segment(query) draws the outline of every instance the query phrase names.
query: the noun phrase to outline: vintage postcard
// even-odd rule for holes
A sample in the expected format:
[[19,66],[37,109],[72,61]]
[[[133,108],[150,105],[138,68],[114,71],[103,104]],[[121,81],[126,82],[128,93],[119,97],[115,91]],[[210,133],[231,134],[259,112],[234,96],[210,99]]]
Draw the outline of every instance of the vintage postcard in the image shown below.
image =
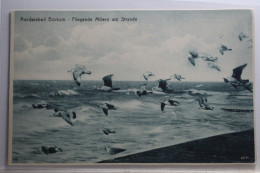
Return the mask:
[[231,10],[133,10],[111,11],[11,11],[10,68],[9,143],[9,165],[44,165],[75,164],[80,165],[93,164],[97,165],[108,164],[212,164],[255,163],[254,104],[254,19],[253,10],[245,9]]

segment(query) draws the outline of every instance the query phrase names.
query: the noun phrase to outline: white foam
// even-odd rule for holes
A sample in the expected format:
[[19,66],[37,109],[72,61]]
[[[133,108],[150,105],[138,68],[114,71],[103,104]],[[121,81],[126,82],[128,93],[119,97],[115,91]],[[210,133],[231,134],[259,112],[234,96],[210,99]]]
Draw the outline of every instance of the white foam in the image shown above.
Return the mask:
[[69,96],[74,95],[78,95],[80,94],[75,91],[70,89],[67,90],[59,90],[55,92],[52,92],[48,95],[53,96]]

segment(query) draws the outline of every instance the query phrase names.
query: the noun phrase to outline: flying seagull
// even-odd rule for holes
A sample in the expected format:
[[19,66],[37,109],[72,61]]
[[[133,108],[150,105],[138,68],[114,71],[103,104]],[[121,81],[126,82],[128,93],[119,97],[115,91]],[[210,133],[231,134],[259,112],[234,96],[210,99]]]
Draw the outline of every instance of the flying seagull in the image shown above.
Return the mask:
[[50,154],[58,152],[63,152],[63,150],[62,149],[57,147],[58,146],[50,147],[42,146],[41,150],[46,154]]
[[218,48],[219,52],[223,55],[224,55],[224,52],[227,51],[232,51],[232,49],[227,47],[228,46],[226,46],[222,44],[221,47]]
[[73,126],[73,124],[71,120],[72,119],[76,119],[77,116],[75,112],[73,111],[72,110],[72,115],[68,113],[65,109],[61,108],[54,108],[54,113],[50,116],[53,117],[59,117],[63,118],[66,122],[72,126]]
[[161,111],[163,112],[166,105],[171,106],[178,106],[181,104],[179,102],[171,99],[161,102]]
[[87,71],[85,66],[81,65],[75,65],[75,68],[74,68],[70,70],[68,70],[68,72],[72,72],[74,81],[75,81],[78,86],[82,85],[81,84],[81,75],[86,74],[91,74],[91,71]]
[[117,109],[114,105],[106,103],[102,104],[99,104],[99,107],[102,108],[102,109],[106,116],[107,115],[108,117],[108,110],[117,110]]
[[181,81],[181,79],[186,79],[179,74],[174,74],[173,77],[179,81]]
[[156,75],[151,72],[146,72],[143,74],[143,78],[144,77],[146,81],[148,81],[150,77],[154,76]]
[[222,71],[220,69],[216,64],[209,62],[208,64],[208,68],[209,67],[213,69],[217,69],[215,70]]
[[199,98],[198,100],[200,107],[201,108],[205,110],[212,110],[215,108],[206,103],[207,102],[207,98]]
[[164,93],[169,92],[173,92],[173,90],[169,89],[168,89],[167,85],[167,81],[171,79],[172,78],[167,79],[162,79],[158,80],[158,86],[156,87],[151,88],[156,91],[162,92],[166,92]]
[[188,59],[193,66],[195,66],[195,59],[197,59],[199,57],[197,52],[193,51],[189,51],[190,55],[187,55]]
[[251,86],[252,88],[251,84],[250,84],[248,79],[245,80],[241,79],[241,75],[243,70],[247,65],[248,64],[243,64],[245,65],[242,65],[233,69],[233,73],[231,77],[224,78],[224,82],[226,83],[230,83],[235,89],[238,89],[239,86],[241,86],[250,91],[251,92],[253,92]]
[[32,107],[36,109],[40,109],[44,108],[49,109],[53,109],[53,106],[49,104],[43,103],[34,103],[36,104],[32,104]]
[[188,93],[189,95],[195,97],[200,98],[204,98],[204,99],[207,103],[207,97],[211,95],[208,95],[205,91],[204,93],[192,90],[189,90]]
[[212,62],[216,62],[218,59],[218,57],[206,56],[201,56],[201,60],[202,59],[205,61]]
[[102,130],[104,134],[108,135],[112,133],[116,133],[116,132],[110,129],[106,128],[105,128]]
[[151,94],[154,92],[150,91],[147,91],[146,89],[146,85],[148,84],[143,84],[139,86],[139,90],[136,91],[137,95],[140,97],[143,95]]
[[108,153],[112,155],[115,155],[121,152],[123,152],[127,150],[125,149],[117,148],[109,147],[111,146],[106,146],[105,148]]
[[244,41],[242,40],[249,37],[248,36],[242,32],[241,32],[238,37],[240,41]]
[[114,88],[112,85],[112,80],[113,74],[109,74],[111,75],[108,75],[102,78],[104,83],[104,86],[100,86],[96,88],[97,90],[106,91],[118,90],[121,88]]

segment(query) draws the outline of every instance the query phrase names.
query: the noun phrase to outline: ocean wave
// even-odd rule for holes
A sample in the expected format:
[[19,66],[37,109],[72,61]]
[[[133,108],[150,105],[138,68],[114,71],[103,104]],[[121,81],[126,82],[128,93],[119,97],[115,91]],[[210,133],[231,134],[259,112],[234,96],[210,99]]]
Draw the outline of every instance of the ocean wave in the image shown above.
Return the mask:
[[37,94],[32,93],[30,94],[21,94],[17,93],[13,95],[13,97],[24,98],[39,98],[42,97]]
[[67,90],[61,90],[55,91],[50,93],[49,96],[68,96],[75,95],[79,95],[79,93],[73,90],[69,89]]
[[[128,95],[132,94],[136,94],[136,92],[140,89],[134,88],[129,88],[131,89],[126,89],[114,91],[112,92],[126,93]],[[152,91],[152,94],[159,95],[164,95],[167,93],[156,91]],[[151,90],[146,90],[149,91]]]

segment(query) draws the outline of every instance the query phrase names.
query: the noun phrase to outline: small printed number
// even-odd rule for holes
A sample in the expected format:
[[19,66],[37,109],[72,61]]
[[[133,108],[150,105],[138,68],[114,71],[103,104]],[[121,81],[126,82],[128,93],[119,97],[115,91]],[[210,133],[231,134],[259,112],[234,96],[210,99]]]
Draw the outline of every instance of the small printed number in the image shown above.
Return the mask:
[[247,156],[241,156],[241,160],[246,160],[250,158]]

